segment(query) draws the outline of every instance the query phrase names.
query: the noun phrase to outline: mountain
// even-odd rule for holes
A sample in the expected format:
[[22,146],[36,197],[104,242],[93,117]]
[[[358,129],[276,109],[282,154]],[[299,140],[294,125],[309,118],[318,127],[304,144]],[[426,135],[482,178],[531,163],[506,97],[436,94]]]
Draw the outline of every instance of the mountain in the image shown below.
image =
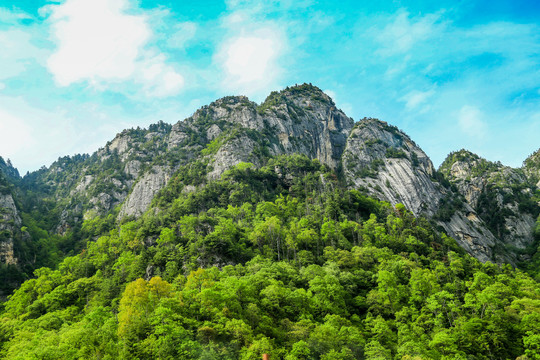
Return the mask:
[[[51,234],[70,238],[61,246],[63,254],[81,250],[84,246],[80,232],[84,223],[107,215],[119,221],[141,216],[152,207],[152,202],[156,195],[181,173],[196,166],[199,170],[199,183],[220,179],[224,172],[243,161],[260,168],[271,158],[281,155],[301,154],[317,160],[337,172],[346,188],[357,189],[366,194],[394,205],[401,203],[415,215],[428,217],[468,252],[482,261],[508,262],[514,264],[527,259],[526,250],[534,246],[533,230],[538,212],[538,202],[534,194],[539,177],[539,153],[532,155],[521,169],[513,169],[481,159],[476,155],[463,151],[451,154],[437,171],[426,154],[404,133],[395,127],[377,119],[365,118],[355,123],[336,107],[332,99],[315,86],[304,84],[272,93],[259,105],[242,96],[225,97],[199,109],[190,117],[173,125],[160,122],[145,129],[126,129],[94,154],[60,158],[49,167],[27,175],[21,181],[14,167],[4,165],[4,174],[12,180],[18,179],[23,210],[28,218],[40,218],[39,228]],[[10,197],[5,195],[2,205],[10,214],[11,223],[19,226],[22,222]],[[8,240],[3,246],[10,262],[17,262]]]
[[2,244],[0,328],[0,357],[7,359],[36,358],[109,358],[256,359],[266,352],[276,359],[357,359],[534,358],[538,357],[540,254],[537,249],[540,238],[538,175],[538,152],[527,159],[519,170],[505,167],[464,150],[450,154],[438,171],[416,143],[398,128],[371,117],[354,122],[319,88],[305,84],[271,93],[261,105],[241,96],[225,97],[199,109],[192,116],[173,125],[160,122],[147,128],[124,130],[94,154],[60,158],[51,165],[21,178],[9,162],[0,161],[0,195]]

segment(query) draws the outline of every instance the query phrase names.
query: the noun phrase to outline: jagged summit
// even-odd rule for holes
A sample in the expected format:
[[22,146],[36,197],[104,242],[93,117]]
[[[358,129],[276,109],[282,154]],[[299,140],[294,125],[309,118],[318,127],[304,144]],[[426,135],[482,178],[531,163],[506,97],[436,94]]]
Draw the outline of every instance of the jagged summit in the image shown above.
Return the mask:
[[280,94],[294,100],[301,102],[305,101],[309,104],[311,102],[319,102],[328,104],[332,106],[335,106],[333,99],[319,88],[311,84],[305,83],[304,84],[287,87],[279,92]]
[[489,173],[497,171],[504,167],[500,162],[491,162],[468,150],[462,149],[456,152],[452,152],[448,155],[439,168],[439,171],[450,178],[463,178],[471,175],[475,175]]

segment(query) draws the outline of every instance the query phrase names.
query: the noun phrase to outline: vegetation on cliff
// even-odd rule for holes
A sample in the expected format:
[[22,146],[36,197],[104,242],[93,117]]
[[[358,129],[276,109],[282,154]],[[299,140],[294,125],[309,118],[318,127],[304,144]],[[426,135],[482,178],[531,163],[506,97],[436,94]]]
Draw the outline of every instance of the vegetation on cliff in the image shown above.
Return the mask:
[[[81,231],[96,237],[79,254],[65,258],[56,269],[43,268],[36,271],[36,278],[25,282],[4,305],[0,330],[1,356],[7,359],[45,358],[234,359],[255,359],[268,352],[275,359],[425,359],[538,357],[540,344],[540,289],[537,282],[520,270],[481,263],[465,253],[453,240],[435,231],[425,219],[415,217],[401,205],[394,207],[341,187],[334,171],[303,156],[276,157],[258,169],[244,162],[224,174],[220,180],[199,184],[186,168],[156,198],[153,209],[138,219],[117,225],[105,216],[84,222]],[[193,173],[205,172],[194,164]]]

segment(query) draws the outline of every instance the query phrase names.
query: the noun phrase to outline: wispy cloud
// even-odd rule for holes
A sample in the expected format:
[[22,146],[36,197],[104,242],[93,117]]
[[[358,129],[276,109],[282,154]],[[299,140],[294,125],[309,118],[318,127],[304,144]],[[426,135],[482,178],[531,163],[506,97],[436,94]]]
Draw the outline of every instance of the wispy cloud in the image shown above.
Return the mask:
[[[516,23],[508,21],[496,21],[472,24],[461,23],[455,19],[457,11],[439,11],[418,15],[402,9],[396,12],[361,18],[349,43],[345,44],[346,52],[340,52],[339,57],[355,59],[362,72],[350,77],[346,86],[350,87],[357,83],[362,84],[355,93],[345,93],[345,101],[351,101],[350,96],[359,100],[353,109],[364,112],[355,116],[376,116],[395,124],[407,131],[433,159],[435,164],[440,163],[449,152],[461,148],[471,148],[487,158],[493,158],[490,154],[495,153],[500,145],[500,134],[508,134],[509,123],[524,129],[534,121],[524,114],[539,112],[540,96],[537,91],[540,80],[540,26],[533,23]],[[518,165],[529,149],[539,147],[538,142],[528,138],[510,147],[505,159],[515,158],[511,165]],[[523,114],[517,118],[516,113]]]
[[32,19],[31,18],[31,16],[22,11],[0,7],[0,23],[9,24],[15,24],[22,20]]
[[481,138],[485,136],[487,129],[487,125],[483,118],[483,113],[477,108],[473,106],[465,105],[460,109],[458,117],[458,123],[460,128],[463,133],[471,137]]
[[386,24],[382,29],[371,29],[378,34],[375,37],[380,44],[378,51],[383,56],[404,53],[408,51],[417,43],[428,40],[430,38],[435,36],[443,29],[445,25],[439,22],[441,18],[440,14],[429,14],[424,16],[411,18],[409,13],[405,11],[401,11],[391,22]]
[[410,111],[417,110],[419,106],[426,103],[430,97],[436,94],[434,90],[423,91],[413,90],[402,97],[398,100],[405,102],[406,109]]
[[186,21],[173,26],[172,30],[168,36],[167,45],[172,48],[179,49],[183,49],[188,41],[192,40],[195,36],[199,26],[194,22],[190,21]]
[[[464,147],[479,152],[483,157],[497,159],[501,142],[508,142],[508,149],[501,158],[518,165],[524,156],[539,146],[537,138],[540,106],[540,25],[509,14],[496,18],[466,12],[473,8],[450,2],[416,2],[405,8],[393,1],[328,4],[311,0],[228,0],[218,6],[192,6],[183,2],[164,2],[121,0],[60,0],[40,8],[27,2],[16,2],[0,10],[0,110],[5,118],[27,125],[12,130],[23,137],[24,129],[39,129],[51,139],[73,138],[80,142],[72,147],[62,144],[55,155],[87,150],[103,139],[100,134],[122,128],[116,119],[126,119],[125,126],[146,125],[159,119],[174,122],[221,95],[242,94],[261,102],[269,92],[295,83],[310,82],[326,90],[350,117],[374,116],[394,124],[409,133],[438,164],[451,151]],[[49,133],[40,118],[52,119],[46,124],[64,136]],[[50,153],[45,147],[29,147],[35,152]],[[82,132],[92,132],[87,141],[77,136]],[[4,120],[4,132],[12,132]],[[96,121],[99,131],[91,128]]]
[[19,152],[27,146],[32,145],[33,141],[31,134],[31,128],[26,124],[24,120],[0,108],[0,156],[7,158],[13,158],[17,156]]
[[39,62],[41,58],[46,56],[48,52],[40,48],[32,43],[34,33],[28,30],[26,31],[15,28],[9,28],[5,30],[0,30],[0,46],[1,50],[0,65],[1,69],[0,74],[0,80],[12,78],[21,75],[29,69],[30,65]]
[[24,172],[37,169],[44,165],[48,165],[61,156],[78,153],[92,152],[103,146],[116,133],[137,123],[141,124],[141,119],[123,116],[117,108],[100,106],[92,104],[74,104],[70,106],[54,106],[49,109],[30,103],[21,97],[14,97],[0,94],[0,156],[11,159],[16,167]]

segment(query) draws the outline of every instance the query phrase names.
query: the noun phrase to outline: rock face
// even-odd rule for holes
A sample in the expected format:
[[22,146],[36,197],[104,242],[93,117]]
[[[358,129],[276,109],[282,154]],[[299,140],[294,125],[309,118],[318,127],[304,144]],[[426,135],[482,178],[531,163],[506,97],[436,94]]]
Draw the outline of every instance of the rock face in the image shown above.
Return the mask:
[[317,159],[323,163],[334,169],[338,168],[342,154],[345,148],[346,142],[353,125],[353,120],[346,116],[342,111],[337,109],[331,98],[319,90],[308,85],[284,90],[280,93],[274,93],[269,96],[259,109],[259,113],[262,113],[265,128],[271,129],[280,142],[272,147],[274,155],[298,153],[304,154],[313,159]]
[[529,181],[533,184],[538,188],[540,188],[540,149],[539,149],[526,159],[523,164],[523,169],[525,173],[529,179]]
[[495,244],[495,238],[470,205],[463,204],[442,215],[442,206],[450,199],[460,198],[451,189],[442,185],[429,157],[405,134],[395,127],[376,119],[366,118],[357,123],[349,136],[342,160],[345,177],[350,187],[364,190],[370,195],[395,205],[400,202],[416,215],[422,215],[436,219],[437,223],[465,249],[480,260],[485,261],[492,259],[492,248]]
[[[340,164],[340,159],[354,121],[337,109],[331,98],[315,87],[308,85],[303,85],[292,88],[288,88],[280,92],[273,92],[260,107],[243,96],[222,98],[197,111],[187,122],[207,121],[212,123],[206,134],[208,140],[221,140],[219,149],[211,161],[213,170],[209,175],[209,179],[216,179],[227,169],[241,162],[249,162],[258,163],[258,156],[254,153],[262,145],[269,155],[303,154],[313,159],[318,159],[335,170]],[[237,130],[233,135],[224,129],[232,127]]]
[[[22,234],[21,229],[22,222],[16,205],[13,196],[13,183],[20,179],[18,171],[14,168],[9,160],[7,162],[0,156],[0,264],[13,265],[17,265],[18,260],[14,250],[14,243],[16,235],[20,238]],[[0,296],[4,295],[0,293]]]
[[442,165],[440,170],[445,176],[464,197],[468,205],[475,210],[494,236],[498,251],[494,257],[511,263],[527,260],[526,256],[519,255],[514,249],[524,250],[534,243],[533,230],[535,223],[535,218],[538,214],[538,205],[532,199],[536,181],[534,167],[515,169],[485,160],[477,155],[465,150],[462,150],[449,155]]
[[417,215],[423,214],[432,215],[436,212],[439,200],[445,195],[445,191],[440,184],[434,181],[435,171],[431,162],[425,153],[407,136],[396,128],[376,119],[364,119],[357,124],[349,135],[343,155],[343,167],[346,178],[350,185],[356,188],[363,188],[371,195],[388,201],[393,204],[402,203],[411,211]]
[[19,231],[21,224],[21,220],[13,198],[11,194],[0,194],[0,264],[16,265],[18,261],[14,253],[14,234]]
[[127,216],[138,216],[143,214],[149,207],[156,193],[166,185],[170,177],[171,169],[166,167],[155,167],[149,172],[145,173],[133,188],[132,192],[123,204],[119,215],[121,218]]
[[[33,189],[41,204],[55,203],[56,224],[50,231],[65,235],[85,220],[112,213],[120,218],[143,215],[149,209],[153,199],[172,177],[189,170],[193,164],[204,170],[199,181],[204,182],[219,179],[225,171],[244,161],[260,167],[271,157],[286,154],[302,154],[319,161],[336,171],[349,186],[392,204],[402,203],[416,215],[431,218],[471,254],[483,261],[491,260],[515,262],[519,260],[514,248],[523,249],[531,244],[531,230],[535,223],[534,210],[523,211],[524,207],[533,207],[526,199],[532,199],[536,186],[540,186],[540,151],[525,161],[524,169],[512,169],[470,158],[454,159],[437,171],[426,154],[405,134],[387,123],[374,119],[366,118],[356,123],[337,108],[331,98],[312,85],[304,84],[271,93],[260,106],[243,96],[228,96],[202,107],[190,117],[173,125],[160,122],[145,129],[124,130],[94,154],[60,158],[48,168],[42,169],[23,178],[23,185]],[[13,168],[1,160],[0,169],[18,178]],[[0,251],[8,253],[10,248],[0,244]],[[18,224],[11,214],[12,224]],[[494,251],[502,247],[504,251]]]

